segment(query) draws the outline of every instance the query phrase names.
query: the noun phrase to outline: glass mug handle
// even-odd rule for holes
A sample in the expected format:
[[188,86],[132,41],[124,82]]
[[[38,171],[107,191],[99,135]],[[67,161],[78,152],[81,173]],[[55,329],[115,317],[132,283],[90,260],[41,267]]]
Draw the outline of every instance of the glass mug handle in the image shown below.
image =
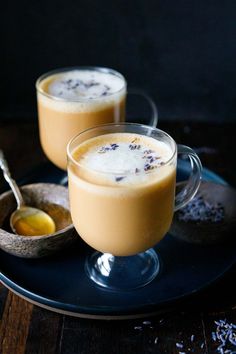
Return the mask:
[[198,156],[194,151],[194,150],[187,146],[178,144],[177,147],[178,151],[178,155],[180,154],[187,155],[190,161],[191,167],[191,172],[188,180],[185,185],[182,189],[175,197],[175,204],[174,211],[176,211],[185,206],[194,196],[197,193],[201,180],[202,165],[200,160]]
[[148,103],[150,106],[152,114],[151,115],[149,125],[152,127],[156,127],[158,122],[158,112],[157,107],[155,103],[151,97],[145,92],[139,89],[133,88],[129,88],[127,92],[129,96],[130,95],[135,95],[143,97]]

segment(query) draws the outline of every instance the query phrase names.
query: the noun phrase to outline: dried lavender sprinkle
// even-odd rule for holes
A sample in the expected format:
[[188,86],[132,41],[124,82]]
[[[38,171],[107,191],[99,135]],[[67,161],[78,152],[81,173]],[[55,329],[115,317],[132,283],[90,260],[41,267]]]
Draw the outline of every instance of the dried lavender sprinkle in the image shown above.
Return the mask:
[[148,150],[144,150],[144,154],[150,154],[155,152],[156,151],[150,149]]
[[157,336],[154,341],[154,344],[157,344],[159,340],[159,338]]
[[124,179],[126,177],[124,176],[120,176],[122,177],[117,177],[115,178],[116,182],[118,182]]
[[212,338],[214,342],[220,341],[219,342],[219,344],[216,350],[221,353],[223,354],[227,354],[228,353],[232,354],[236,351],[232,349],[232,347],[236,347],[236,325],[232,323],[228,323],[226,319],[222,320],[214,321],[217,327],[215,332],[212,332]]
[[130,144],[129,147],[130,150],[139,150],[141,147],[141,145],[139,144]]
[[110,144],[112,150],[116,150],[119,146],[119,145],[115,143],[111,143],[113,144]]
[[118,144],[113,143],[108,146],[102,146],[98,151],[98,153],[104,153],[108,151],[112,151],[116,150],[119,146]]
[[221,203],[217,203],[213,204],[205,200],[202,196],[198,195],[190,201],[184,208],[177,213],[178,219],[182,221],[189,222],[187,221],[201,222],[205,222],[218,223],[223,221],[225,216],[225,213],[223,205]]
[[215,332],[212,332],[211,336],[214,342],[216,342],[217,338],[216,337]]
[[142,330],[143,329],[142,326],[135,326],[134,329],[137,330]]
[[179,348],[183,349],[182,348],[184,347],[182,343],[176,343],[176,347]]

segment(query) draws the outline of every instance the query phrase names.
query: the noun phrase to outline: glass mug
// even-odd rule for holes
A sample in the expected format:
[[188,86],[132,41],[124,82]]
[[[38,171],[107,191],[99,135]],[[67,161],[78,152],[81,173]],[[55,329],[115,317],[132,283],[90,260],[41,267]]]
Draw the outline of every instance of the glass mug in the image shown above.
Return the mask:
[[[102,124],[111,123],[117,123],[125,121],[125,111],[127,92],[127,86],[125,78],[118,72],[109,68],[93,67],[69,67],[48,72],[40,77],[36,82],[39,130],[41,145],[48,159],[58,167],[65,170],[67,165],[66,150],[67,144],[71,138],[85,129]],[[154,103],[148,95],[137,90],[130,93],[134,95],[140,95],[144,97],[150,106],[152,112],[149,125],[156,127],[157,123],[157,109]]]
[[[170,228],[174,211],[186,205],[197,192],[201,177],[201,162],[195,152],[189,147],[182,145],[177,145],[171,136],[156,128],[138,124],[122,123],[105,125],[86,130],[72,139],[67,146],[69,195],[72,220],[77,231],[83,240],[97,251],[88,257],[85,266],[88,276],[97,284],[106,288],[116,290],[129,290],[143,286],[153,280],[158,273],[160,267],[157,252],[152,248],[163,238]],[[183,154],[188,156],[191,164],[191,172],[187,185],[175,196],[177,160],[177,154]],[[129,159],[128,152],[124,149],[138,151],[134,158]],[[89,159],[85,153],[94,150]],[[160,159],[168,152],[166,161]],[[145,166],[140,169],[140,161]],[[139,157],[138,168],[135,164]]]

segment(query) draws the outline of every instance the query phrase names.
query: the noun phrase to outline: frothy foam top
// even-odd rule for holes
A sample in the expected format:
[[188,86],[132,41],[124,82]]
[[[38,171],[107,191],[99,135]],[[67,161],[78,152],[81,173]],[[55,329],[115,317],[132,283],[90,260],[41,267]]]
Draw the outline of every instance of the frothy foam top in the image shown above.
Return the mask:
[[63,99],[75,101],[86,100],[94,99],[108,96],[120,91],[125,85],[124,79],[111,73],[104,72],[91,70],[73,70],[71,71],[65,72],[58,74],[52,75],[46,85],[42,86],[45,92],[55,97]]
[[90,171],[85,174],[91,174],[91,178],[98,181],[100,178],[109,180],[112,184],[127,185],[127,184],[140,183],[147,181],[153,174],[148,172],[155,172],[155,175],[163,173],[163,168],[160,169],[169,160],[173,154],[171,148],[165,143],[150,137],[142,136],[137,134],[123,133],[117,133],[113,134],[108,134],[93,138],[80,145],[73,153],[73,158],[82,166]]

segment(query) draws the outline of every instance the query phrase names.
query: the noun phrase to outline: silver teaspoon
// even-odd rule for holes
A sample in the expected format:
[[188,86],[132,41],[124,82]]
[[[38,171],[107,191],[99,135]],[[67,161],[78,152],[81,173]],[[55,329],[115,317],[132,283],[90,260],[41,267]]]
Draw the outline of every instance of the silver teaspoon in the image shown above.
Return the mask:
[[13,232],[19,235],[28,236],[32,236],[47,235],[53,233],[56,229],[55,224],[52,218],[48,214],[41,210],[36,208],[25,205],[24,199],[16,182],[11,176],[6,159],[5,158],[2,150],[0,150],[0,168],[2,169],[4,178],[8,183],[15,197],[17,204],[17,209],[11,214],[10,219],[10,226]]

